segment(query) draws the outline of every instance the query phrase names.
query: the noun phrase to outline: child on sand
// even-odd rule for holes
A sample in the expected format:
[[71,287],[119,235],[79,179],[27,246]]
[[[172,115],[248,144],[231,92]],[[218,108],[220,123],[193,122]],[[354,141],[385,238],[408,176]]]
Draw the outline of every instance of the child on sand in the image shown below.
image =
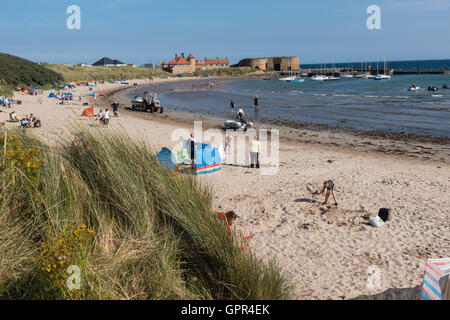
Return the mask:
[[[335,202],[335,205],[337,208],[338,204],[335,195],[334,190],[335,192],[335,185],[333,181],[331,180],[324,182],[323,187],[321,194],[324,196],[325,196],[325,202],[322,204],[328,206],[328,208],[332,208],[328,205],[328,201],[331,195],[332,195]],[[325,193],[326,190],[326,195]]]
[[228,232],[229,235],[233,234],[232,233],[231,227],[233,223],[238,217],[234,211],[229,211],[227,212],[217,212],[217,215],[219,219],[220,219],[222,223],[227,224]]
[[103,121],[103,117],[104,113],[103,110],[100,110],[98,114],[96,116],[96,120],[100,122],[101,124]]

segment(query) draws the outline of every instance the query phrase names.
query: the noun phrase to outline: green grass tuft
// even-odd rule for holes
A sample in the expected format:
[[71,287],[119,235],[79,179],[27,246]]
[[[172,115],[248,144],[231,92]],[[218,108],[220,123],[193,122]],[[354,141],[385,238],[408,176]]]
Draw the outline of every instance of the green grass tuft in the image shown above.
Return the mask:
[[[0,243],[0,299],[247,299],[258,300],[291,298],[290,288],[284,275],[274,261],[264,262],[257,258],[249,247],[245,247],[243,238],[238,233],[230,237],[212,209],[212,195],[209,187],[198,183],[195,176],[174,174],[161,167],[153,158],[154,152],[146,143],[132,139],[123,132],[109,131],[94,131],[82,128],[74,132],[74,138],[61,141],[59,146],[51,148],[19,131],[0,135],[1,145],[6,146],[0,154],[0,194],[2,198],[0,209],[0,234],[3,239]],[[67,263],[80,266],[82,274],[81,291],[69,292],[58,279],[65,275],[64,269],[50,265],[48,271],[36,262],[59,259],[58,252],[72,252],[69,244],[76,242],[78,234],[65,231],[68,226],[93,230],[93,240],[76,246],[77,254],[65,254],[71,258]],[[13,152],[16,148],[25,152]],[[69,239],[59,243],[57,239]]]

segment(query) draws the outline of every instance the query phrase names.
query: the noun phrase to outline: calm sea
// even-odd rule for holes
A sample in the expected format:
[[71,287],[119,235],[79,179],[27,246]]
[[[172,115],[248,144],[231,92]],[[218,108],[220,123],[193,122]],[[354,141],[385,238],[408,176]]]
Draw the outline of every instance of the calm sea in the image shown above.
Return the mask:
[[[305,123],[324,124],[335,127],[343,127],[361,130],[377,130],[413,133],[431,136],[450,136],[450,90],[441,89],[436,92],[427,92],[428,86],[438,85],[440,89],[445,84],[450,87],[450,75],[403,75],[394,77],[390,80],[379,81],[363,79],[341,78],[341,80],[322,83],[306,78],[304,83],[285,83],[278,80],[235,80],[222,83],[215,90],[197,85],[194,91],[191,82],[157,86],[157,90],[161,92],[160,97],[162,105],[168,109],[222,117],[230,117],[230,99],[234,100],[237,107],[243,106],[250,119],[257,122],[261,119],[282,119]],[[421,70],[450,68],[450,60],[401,62],[389,63],[389,67],[399,66],[404,70]],[[253,98],[256,94],[260,100],[259,112],[255,112],[253,106]],[[412,92],[406,91],[413,83],[422,88],[418,91]]]

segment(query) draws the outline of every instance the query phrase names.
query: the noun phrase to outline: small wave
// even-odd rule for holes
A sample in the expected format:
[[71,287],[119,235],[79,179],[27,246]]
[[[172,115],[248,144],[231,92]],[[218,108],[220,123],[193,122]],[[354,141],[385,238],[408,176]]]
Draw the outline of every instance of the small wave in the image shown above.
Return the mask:
[[341,97],[354,97],[357,95],[347,94],[333,94],[330,96]]
[[394,98],[390,96],[385,96],[369,95],[364,95],[361,97],[370,98]]

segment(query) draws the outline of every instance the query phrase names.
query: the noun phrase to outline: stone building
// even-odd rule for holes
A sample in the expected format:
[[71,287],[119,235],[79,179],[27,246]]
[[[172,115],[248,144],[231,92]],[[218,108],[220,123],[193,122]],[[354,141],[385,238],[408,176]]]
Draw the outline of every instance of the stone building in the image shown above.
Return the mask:
[[280,57],[258,58],[249,58],[241,60],[236,66],[239,67],[249,67],[264,71],[292,71],[299,70],[299,58],[294,56],[290,57]]
[[175,59],[168,61],[170,62],[163,61],[161,64],[162,69],[168,72],[175,74],[186,73],[190,73],[199,70],[207,70],[219,68],[224,68],[229,67],[229,61],[227,57],[222,59],[218,58],[214,59],[209,59],[205,57],[204,59],[195,59],[195,56],[191,53],[186,59],[184,53],[181,53],[181,57],[177,55],[179,54],[175,54]]

